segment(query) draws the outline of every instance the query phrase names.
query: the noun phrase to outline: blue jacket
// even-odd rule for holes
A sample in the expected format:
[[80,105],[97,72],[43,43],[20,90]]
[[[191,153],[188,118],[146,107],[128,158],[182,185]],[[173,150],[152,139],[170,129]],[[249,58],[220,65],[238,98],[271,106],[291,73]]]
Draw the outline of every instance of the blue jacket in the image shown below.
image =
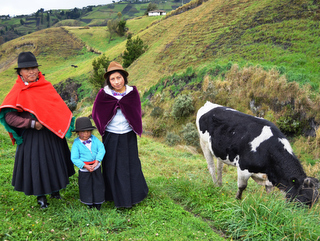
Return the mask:
[[79,168],[82,169],[85,164],[84,162],[88,162],[92,161],[97,160],[101,162],[106,152],[103,144],[98,138],[93,135],[91,135],[91,151],[80,141],[79,137],[75,139],[71,150],[71,159],[74,164]]

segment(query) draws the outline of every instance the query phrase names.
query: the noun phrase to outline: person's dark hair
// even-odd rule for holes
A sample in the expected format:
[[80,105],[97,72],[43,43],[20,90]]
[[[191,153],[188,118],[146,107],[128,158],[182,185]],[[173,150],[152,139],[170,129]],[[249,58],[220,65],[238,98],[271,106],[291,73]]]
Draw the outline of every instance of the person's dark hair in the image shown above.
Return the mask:
[[[17,67],[16,72],[20,77],[21,73],[20,75],[21,68],[18,68]],[[41,71],[39,69],[38,67],[38,71]]]
[[119,70],[116,70],[112,71],[106,74],[105,86],[108,85],[110,89],[114,89],[113,88],[111,84],[109,79],[111,74],[115,73],[116,72],[120,73],[124,79],[124,84],[126,85],[128,84],[128,80],[127,77],[123,71]]

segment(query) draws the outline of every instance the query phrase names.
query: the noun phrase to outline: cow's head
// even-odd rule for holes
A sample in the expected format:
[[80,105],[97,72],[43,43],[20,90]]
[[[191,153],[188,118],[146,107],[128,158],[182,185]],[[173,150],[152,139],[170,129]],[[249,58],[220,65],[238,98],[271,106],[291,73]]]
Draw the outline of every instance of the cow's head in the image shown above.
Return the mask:
[[299,203],[307,205],[311,208],[314,203],[316,203],[319,197],[319,180],[315,178],[311,177],[307,177],[302,181],[304,182],[297,187],[294,187],[288,191],[286,197],[293,201],[299,202]]

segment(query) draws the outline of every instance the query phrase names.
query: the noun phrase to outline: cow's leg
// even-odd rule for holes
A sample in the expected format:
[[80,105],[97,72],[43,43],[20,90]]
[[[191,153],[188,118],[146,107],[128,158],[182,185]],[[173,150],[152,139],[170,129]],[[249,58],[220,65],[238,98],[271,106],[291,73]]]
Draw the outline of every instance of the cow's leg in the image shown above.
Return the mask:
[[223,166],[224,164],[221,160],[217,159],[217,181],[219,186],[223,185],[222,184],[222,176]]
[[212,179],[214,183],[214,184],[218,184],[217,183],[215,172],[215,166],[212,153],[211,152],[207,142],[204,142],[201,138],[200,141],[200,145],[203,152],[205,158],[207,162],[208,168],[211,175]]
[[267,175],[262,173],[256,173],[251,176],[253,180],[254,180],[260,185],[264,185],[265,187],[266,192],[268,193],[273,190],[273,186],[274,187],[270,181],[268,179]]
[[248,180],[251,176],[252,174],[245,170],[243,172],[238,166],[238,191],[236,195],[236,198],[240,200],[242,197],[242,192],[246,189]]

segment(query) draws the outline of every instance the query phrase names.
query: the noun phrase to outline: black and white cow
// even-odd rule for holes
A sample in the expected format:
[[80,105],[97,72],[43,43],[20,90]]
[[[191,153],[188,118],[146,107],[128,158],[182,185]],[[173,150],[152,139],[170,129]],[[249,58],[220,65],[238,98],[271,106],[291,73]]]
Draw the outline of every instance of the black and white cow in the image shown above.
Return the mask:
[[201,147],[208,164],[208,168],[214,182],[217,183],[215,175],[215,168],[213,157],[217,158],[218,185],[222,184],[222,169],[223,163],[237,167],[238,171],[238,190],[236,198],[241,199],[243,190],[247,187],[247,181],[251,177],[258,183],[266,186],[267,192],[274,186],[285,192],[287,199],[297,201],[305,204],[311,206],[317,201],[319,194],[318,190],[319,186],[319,181],[315,178],[307,177],[300,162],[294,154],[289,142],[277,127],[272,123],[264,119],[245,114],[230,108],[208,102],[198,110],[196,122],[200,137],[200,141]]

